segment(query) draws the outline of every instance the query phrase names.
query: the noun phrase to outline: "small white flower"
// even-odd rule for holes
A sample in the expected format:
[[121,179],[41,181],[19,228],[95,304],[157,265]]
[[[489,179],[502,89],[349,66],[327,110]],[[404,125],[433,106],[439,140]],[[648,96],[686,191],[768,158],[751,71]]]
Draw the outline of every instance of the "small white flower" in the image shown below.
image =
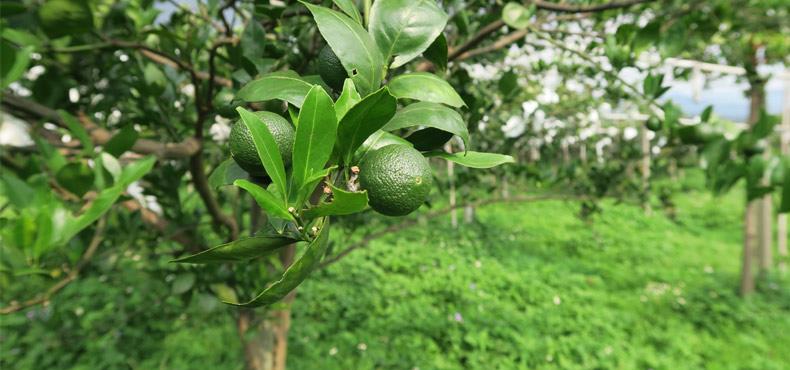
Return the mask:
[[560,305],[561,303],[561,298],[559,296],[555,295],[553,298],[553,303],[556,305]]
[[357,345],[357,349],[361,351],[365,351],[367,349],[367,345],[364,343],[360,343]]
[[69,100],[72,103],[76,103],[79,101],[80,95],[80,94],[77,88],[70,88],[68,92]]
[[514,138],[518,137],[522,135],[526,129],[526,124],[525,120],[521,117],[517,116],[513,116],[508,119],[506,123],[501,129],[507,138]]
[[623,138],[628,141],[632,140],[638,136],[638,131],[636,128],[632,127],[626,127],[623,131]]
[[210,134],[213,140],[219,143],[223,143],[227,141],[229,137],[231,129],[230,120],[217,115],[215,118],[215,122],[210,128]]
[[108,117],[108,124],[111,125],[116,125],[120,120],[122,116],[122,113],[117,109],[113,109]]
[[190,97],[194,97],[195,93],[195,86],[192,84],[187,84],[181,87],[181,92],[186,95]]
[[338,352],[338,349],[336,347],[332,347],[329,351],[329,355],[331,356],[335,356]]
[[535,112],[539,106],[539,103],[531,100],[532,101],[526,101],[522,103],[522,108],[524,115],[524,116],[528,116]]
[[474,265],[478,269],[482,267],[482,262],[479,260],[475,260]]
[[84,308],[80,307],[77,307],[74,311],[75,315],[77,316],[81,316],[83,315],[85,311]]
[[29,132],[29,125],[25,122],[7,113],[1,114],[2,122],[0,122],[0,145],[7,146],[25,147],[34,145],[34,143]]
[[45,73],[46,69],[45,67],[40,65],[37,65],[32,67],[26,72],[25,77],[27,79],[31,81],[35,81],[36,80],[44,73]]
[[127,62],[129,60],[129,56],[126,54],[120,54],[119,56],[119,60],[122,62]]

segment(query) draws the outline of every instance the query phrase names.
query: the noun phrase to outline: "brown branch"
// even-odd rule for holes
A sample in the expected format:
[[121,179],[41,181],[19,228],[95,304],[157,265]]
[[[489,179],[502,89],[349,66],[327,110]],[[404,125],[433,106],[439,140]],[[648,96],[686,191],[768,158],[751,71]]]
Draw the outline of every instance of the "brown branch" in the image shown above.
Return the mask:
[[88,246],[79,261],[63,280],[59,281],[42,294],[35,298],[22,302],[13,302],[8,306],[0,308],[0,314],[9,314],[21,310],[25,308],[44,303],[49,301],[52,296],[76,279],[83,268],[89,263],[102,241],[104,236],[104,232],[106,228],[106,216],[100,218],[93,236]]
[[470,50],[459,55],[456,59],[458,61],[467,59],[479,55],[488,53],[508,47],[511,44],[524,38],[528,33],[528,28],[523,30],[518,30],[508,34],[499,39],[490,45],[475,49]]
[[546,10],[557,12],[574,13],[588,13],[599,12],[616,9],[626,8],[631,6],[656,1],[654,0],[637,0],[615,1],[608,3],[593,5],[574,5],[559,3],[555,3],[539,0],[530,0],[527,5],[530,3],[534,4],[536,8]]
[[[206,72],[196,70],[193,66],[179,58],[164,52],[139,43],[107,38],[105,38],[107,46],[121,48],[133,49],[139,51],[141,55],[157,63],[186,71],[194,75],[199,79],[204,80],[213,80],[215,84],[229,87],[233,87],[233,82],[229,79],[217,76],[211,76]],[[236,38],[224,38],[219,40],[224,43],[233,43],[239,40]]]
[[[164,159],[172,159],[189,157],[198,151],[201,147],[201,143],[193,138],[189,138],[179,143],[164,143],[147,139],[138,139],[130,150],[141,154],[152,154]],[[57,124],[62,127],[66,127],[56,111],[37,102],[16,96],[11,94],[2,93],[2,105],[8,107],[11,111],[40,119],[45,119]],[[90,135],[96,145],[102,145],[106,143],[113,137],[114,134],[105,129],[100,127],[91,121],[85,116],[81,115],[81,121]]]
[[[192,181],[201,199],[206,207],[215,226],[224,225],[230,232],[230,240],[234,240],[238,238],[239,232],[239,226],[234,218],[225,214],[222,209],[212,191],[206,174],[202,148],[190,157],[189,170],[192,177]],[[212,112],[213,98],[213,84],[209,84],[204,101],[201,96],[201,86],[198,75],[192,70],[191,76],[195,91],[195,107],[197,115],[195,126],[195,131],[193,136],[198,142],[202,142],[204,135],[204,128],[207,117]],[[210,71],[209,80],[213,80],[215,71],[214,64],[214,59],[218,48],[225,44],[220,41],[211,46],[209,57],[209,67]]]
[[[448,61],[461,60],[505,47],[507,45],[503,45],[493,48],[481,48],[474,52],[470,53],[466,53],[485,40],[490,35],[500,30],[505,24],[500,18],[481,28],[478,32],[460,45],[450,48],[448,55]],[[651,2],[656,0],[635,0],[619,1],[603,4],[587,6],[578,6],[554,3],[537,0],[532,2],[539,9],[569,13],[590,13],[608,10],[624,8],[639,4]],[[425,71],[429,70],[433,67],[431,63],[426,61],[417,66],[417,71]],[[565,19],[568,17],[558,17],[553,20]],[[519,39],[516,37],[511,43]]]
[[[447,214],[454,210],[467,207],[480,207],[497,203],[511,203],[532,202],[546,200],[557,200],[578,199],[577,196],[558,194],[548,194],[544,195],[527,196],[504,198],[494,198],[483,200],[447,207],[443,209],[428,213],[421,217],[428,219],[432,219]],[[406,220],[398,224],[391,225],[381,230],[367,234],[358,242],[352,244],[340,252],[326,259],[320,264],[320,268],[324,268],[340,260],[355,250],[366,246],[372,241],[388,234],[398,232],[416,225],[419,223],[420,218],[415,218]]]

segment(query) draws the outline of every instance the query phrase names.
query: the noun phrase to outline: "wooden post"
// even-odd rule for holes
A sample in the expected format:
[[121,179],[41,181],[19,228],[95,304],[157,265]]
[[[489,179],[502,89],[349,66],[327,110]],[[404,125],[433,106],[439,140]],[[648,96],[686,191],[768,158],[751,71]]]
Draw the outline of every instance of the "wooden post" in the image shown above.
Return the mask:
[[[785,156],[790,155],[790,76],[784,75],[784,90],[781,132],[780,135],[780,147],[781,153]],[[786,212],[777,216],[777,251],[780,259],[779,268],[780,273],[786,273],[787,269],[787,265],[786,261],[788,254],[788,239],[790,236],[788,233],[788,218]]]
[[584,164],[588,163],[587,162],[587,148],[586,143],[582,142],[580,145],[579,150],[579,155],[580,161]]
[[748,202],[744,214],[744,236],[743,245],[742,266],[740,290],[740,295],[745,296],[754,292],[755,286],[753,267],[754,248],[753,248],[756,237],[755,215],[757,208],[757,201]]
[[649,196],[651,169],[651,147],[650,139],[648,136],[648,131],[643,123],[639,130],[640,135],[642,156],[640,165],[642,180],[642,190],[644,198],[642,206],[646,214],[651,214],[652,212]]

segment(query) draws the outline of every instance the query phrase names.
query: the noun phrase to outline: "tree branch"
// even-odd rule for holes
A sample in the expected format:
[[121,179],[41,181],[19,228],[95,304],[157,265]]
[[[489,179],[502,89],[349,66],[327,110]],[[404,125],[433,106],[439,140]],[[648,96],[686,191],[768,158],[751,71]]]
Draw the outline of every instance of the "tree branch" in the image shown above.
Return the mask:
[[[131,149],[134,152],[142,154],[152,154],[164,159],[172,159],[189,157],[198,151],[201,146],[200,142],[192,138],[189,138],[179,143],[164,143],[146,139],[138,139]],[[2,105],[9,108],[13,113],[21,113],[25,115],[39,119],[45,119],[57,124],[62,127],[66,127],[56,111],[31,100],[10,94],[2,93]],[[95,144],[102,145],[106,143],[113,137],[114,134],[105,129],[100,127],[91,121],[85,116],[81,115],[81,121],[90,135]]]
[[13,302],[8,306],[0,308],[0,314],[9,314],[23,309],[29,307],[47,302],[55,294],[77,278],[82,269],[89,263],[102,241],[106,227],[106,216],[100,218],[93,236],[88,246],[79,261],[63,280],[59,281],[45,292],[37,297],[23,302]]
[[[478,32],[460,45],[450,48],[448,55],[448,61],[453,61],[459,59],[464,59],[502,48],[506,45],[502,45],[492,48],[481,48],[477,51],[467,54],[466,52],[472,49],[485,40],[490,35],[500,30],[505,24],[500,18],[481,28]],[[651,2],[656,0],[638,0],[616,1],[604,4],[585,6],[579,6],[547,2],[547,1],[534,0],[530,2],[535,4],[536,8],[558,12],[573,13],[591,13],[624,8],[639,4]],[[431,69],[432,65],[430,62],[424,62],[417,66],[417,71],[426,71]],[[511,35],[520,32],[515,30]],[[513,42],[519,38],[515,38]]]
[[608,3],[593,5],[574,5],[559,3],[555,3],[539,0],[530,0],[526,4],[532,3],[539,9],[540,9],[558,12],[575,13],[586,13],[599,12],[616,9],[626,8],[631,6],[656,1],[654,0],[637,0],[615,1]]
[[[239,227],[234,218],[227,215],[223,212],[212,191],[206,175],[202,149],[200,149],[190,157],[189,171],[192,176],[192,181],[200,197],[207,209],[215,225],[224,225],[230,232],[230,240],[234,240],[238,238],[239,232]],[[201,96],[201,86],[198,75],[192,70],[191,76],[195,91],[195,107],[197,116],[195,124],[194,139],[202,143],[204,136],[204,128],[206,119],[212,110],[213,100],[213,84],[209,83],[208,88],[206,92],[205,99]],[[211,47],[209,57],[209,66],[210,74],[208,79],[213,81],[215,72],[214,61],[217,50],[220,46],[224,45],[223,41],[218,41]]]
[[[432,219],[446,214],[454,210],[469,207],[480,207],[497,203],[514,203],[531,202],[547,200],[560,200],[575,199],[579,198],[572,195],[554,194],[543,195],[527,196],[504,198],[494,198],[483,200],[447,207],[443,209],[428,213],[422,217],[426,219]],[[388,234],[397,232],[418,225],[420,218],[406,220],[398,224],[391,225],[381,230],[367,234],[358,242],[352,244],[340,252],[326,259],[320,264],[320,268],[324,268],[340,260],[355,250],[366,246],[372,241]]]

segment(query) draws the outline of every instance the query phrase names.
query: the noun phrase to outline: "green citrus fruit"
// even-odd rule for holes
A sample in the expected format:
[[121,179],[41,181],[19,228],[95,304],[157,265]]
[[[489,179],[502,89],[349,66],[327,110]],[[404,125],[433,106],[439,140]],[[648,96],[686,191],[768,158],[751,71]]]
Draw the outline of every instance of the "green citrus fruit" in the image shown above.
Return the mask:
[[388,145],[369,153],[360,164],[359,180],[362,188],[368,191],[369,205],[379,213],[391,216],[401,216],[409,214],[421,206],[426,200],[432,185],[432,172],[428,162],[419,151],[404,145]]
[[[239,120],[232,126],[229,138],[229,143],[231,155],[238,165],[253,176],[262,177],[267,174],[260,160],[251,134],[248,128]],[[282,117],[274,113],[265,111],[254,112],[267,127],[273,136],[286,167],[291,163],[291,155],[295,134],[294,130],[290,123]]]
[[647,130],[648,129],[655,132],[661,130],[662,125],[662,121],[658,118],[654,116],[650,116],[646,123]]
[[340,60],[330,47],[327,45],[319,52],[318,59],[318,67],[319,73],[324,82],[325,82],[333,89],[337,91],[342,90],[343,84],[348,75]]
[[38,10],[38,17],[42,28],[47,35],[52,38],[57,38],[68,35],[77,35],[85,33],[89,31],[93,28],[93,19],[91,11],[87,1],[83,0],[50,0],[43,3]]

